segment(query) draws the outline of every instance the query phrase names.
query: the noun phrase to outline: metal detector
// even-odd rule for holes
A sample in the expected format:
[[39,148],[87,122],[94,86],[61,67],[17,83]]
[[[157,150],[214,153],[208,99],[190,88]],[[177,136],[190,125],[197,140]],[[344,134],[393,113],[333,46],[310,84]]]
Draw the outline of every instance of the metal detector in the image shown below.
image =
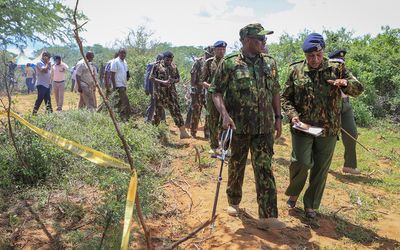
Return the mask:
[[[221,160],[221,162],[219,174],[218,179],[215,196],[211,220],[215,220],[214,219],[216,215],[216,211],[220,187],[222,180],[222,175],[223,167],[226,157],[229,148],[231,144],[233,130],[232,130],[230,126],[227,130],[223,131],[222,135],[221,136],[221,154],[216,157]],[[213,222],[212,226],[212,228],[214,224]]]

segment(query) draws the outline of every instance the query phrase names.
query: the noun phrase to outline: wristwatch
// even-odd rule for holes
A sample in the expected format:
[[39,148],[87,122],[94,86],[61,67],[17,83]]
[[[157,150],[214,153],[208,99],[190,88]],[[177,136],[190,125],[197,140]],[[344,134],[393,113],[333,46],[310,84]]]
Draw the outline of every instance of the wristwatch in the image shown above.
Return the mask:
[[278,114],[280,115],[275,115],[275,119],[281,119],[282,121],[283,118],[282,114]]

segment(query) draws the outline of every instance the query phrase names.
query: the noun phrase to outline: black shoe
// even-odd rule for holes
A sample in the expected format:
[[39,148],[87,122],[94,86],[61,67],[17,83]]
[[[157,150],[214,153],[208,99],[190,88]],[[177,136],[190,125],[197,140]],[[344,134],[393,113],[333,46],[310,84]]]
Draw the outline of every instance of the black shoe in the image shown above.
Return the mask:
[[306,218],[311,219],[315,219],[317,215],[318,214],[314,211],[306,211],[305,214]]
[[290,209],[292,209],[296,207],[296,204],[297,200],[294,201],[289,199],[287,201],[287,207]]

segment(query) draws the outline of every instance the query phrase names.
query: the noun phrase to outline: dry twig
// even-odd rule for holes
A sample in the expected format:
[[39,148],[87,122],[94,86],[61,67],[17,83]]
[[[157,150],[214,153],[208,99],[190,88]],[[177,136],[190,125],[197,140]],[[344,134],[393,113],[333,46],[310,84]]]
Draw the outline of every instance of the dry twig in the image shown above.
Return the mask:
[[[12,128],[10,112],[11,112],[12,99],[11,94],[13,89],[14,88],[9,86],[10,82],[7,79],[6,75],[4,75],[4,79],[5,83],[7,98],[8,102],[6,106],[3,101],[2,99],[1,102],[3,107],[7,112],[7,119],[8,129],[11,139],[14,148],[15,148],[17,156],[24,168],[28,168],[28,166],[24,160],[20,151],[17,145],[14,133]],[[4,66],[8,66],[7,65],[5,61],[5,52],[3,51],[2,57]]]
[[190,199],[191,202],[189,210],[189,212],[190,214],[193,206],[193,200],[191,194],[184,188],[183,187],[172,180],[170,180],[171,183],[177,187],[178,187],[186,194],[187,194]]
[[[172,244],[172,245],[164,249],[167,250],[171,250],[177,247],[177,246],[191,238],[204,228],[210,225],[214,220],[212,220],[210,219],[194,230],[185,237]],[[215,219],[217,216],[214,217],[214,218]]]

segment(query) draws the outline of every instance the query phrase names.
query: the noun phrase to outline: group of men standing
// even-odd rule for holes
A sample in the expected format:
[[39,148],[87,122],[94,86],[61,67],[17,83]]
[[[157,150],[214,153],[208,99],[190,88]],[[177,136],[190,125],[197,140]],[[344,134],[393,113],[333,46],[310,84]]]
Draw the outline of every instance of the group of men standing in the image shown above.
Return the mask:
[[[88,65],[83,58],[75,65],[72,73],[72,77],[75,81],[74,90],[78,92],[80,96],[78,106],[78,108],[93,111],[97,110],[96,89],[95,79],[99,77],[105,77],[106,96],[109,97],[114,89],[117,94],[115,96],[115,106],[122,119],[126,120],[130,118],[131,109],[126,92],[126,88],[129,77],[128,65],[125,60],[126,54],[126,50],[122,48],[119,50],[114,59],[110,60],[106,66],[106,70],[104,76],[98,76],[97,69],[93,63],[95,55],[92,51],[86,52],[85,57]],[[62,60],[60,56],[53,57],[55,63],[51,66],[50,59],[50,52],[44,51],[40,62],[36,64],[35,71],[36,81],[35,83],[38,94],[33,110],[33,114],[37,113],[44,100],[47,112],[53,112],[50,95],[52,88],[54,93],[57,106],[57,111],[62,111],[64,98],[65,82],[65,74],[68,70],[68,66]]]
[[[233,128],[233,137],[230,145],[231,151],[228,166],[228,182],[226,191],[229,205],[227,209],[228,215],[238,216],[247,157],[250,150],[256,186],[259,220],[256,226],[261,229],[281,229],[286,225],[278,219],[277,196],[276,184],[271,165],[274,149],[274,141],[280,137],[282,132],[282,107],[291,124],[292,150],[289,172],[290,182],[286,190],[288,208],[296,207],[297,200],[304,187],[310,171],[309,184],[303,198],[305,216],[310,219],[315,219],[321,202],[336,142],[342,128],[342,117],[344,104],[348,103],[348,96],[358,96],[363,90],[362,85],[344,65],[344,53],[334,53],[331,57],[335,58],[339,54],[342,61],[324,58],[325,42],[321,34],[311,33],[305,38],[302,49],[306,58],[290,65],[289,72],[282,94],[278,80],[278,68],[275,60],[266,51],[266,36],[274,33],[258,23],[247,25],[240,30],[239,37],[242,44],[240,51],[232,53],[224,57],[227,45],[225,41],[216,41],[212,47],[206,48],[204,56],[196,60],[191,71],[191,101],[190,136],[187,132],[180,108],[175,84],[180,81],[179,71],[173,60],[175,55],[169,50],[157,56],[156,61],[148,65],[145,80],[145,93],[151,96],[151,102],[146,114],[146,120],[158,126],[165,117],[165,109],[169,110],[175,124],[179,129],[181,139],[197,137],[198,125],[203,107],[207,110],[205,125],[205,136],[210,138],[211,153],[216,154],[219,146],[218,137],[220,129]],[[131,111],[126,89],[129,76],[128,66],[125,60],[126,50],[121,48],[113,59],[108,62],[105,68],[104,79],[107,96],[116,95],[116,108],[124,120],[129,119]],[[82,106],[92,109],[96,108],[94,80],[85,63],[81,61],[76,67],[77,90],[81,95]],[[43,53],[42,62],[37,65],[38,98],[34,110],[35,114],[43,99],[49,104],[48,80],[46,75],[50,70],[48,59],[50,55]],[[297,126],[315,126],[323,129],[321,136],[311,135],[293,128]],[[357,172],[350,162],[355,161],[348,156],[346,171],[350,173]],[[86,59],[91,63],[94,57],[93,52],[87,52]],[[97,74],[94,66],[91,71]]]
[[206,115],[204,125],[204,136],[210,140],[210,146],[211,148],[210,153],[214,155],[218,153],[219,141],[218,142],[219,130],[219,125],[220,115],[212,100],[212,95],[208,93],[211,86],[212,79],[217,69],[225,54],[227,45],[225,41],[220,40],[215,42],[212,46],[207,47],[205,50],[204,56],[196,60],[191,71],[191,87],[190,91],[191,95],[191,112],[189,111],[187,120],[189,121],[192,138],[197,138],[197,133],[199,121],[201,116],[201,112],[203,108],[206,110]]
[[[55,56],[54,59],[55,64],[51,65],[50,60],[51,56],[49,52],[43,51],[41,61],[36,64],[35,69],[35,83],[37,90],[37,98],[35,102],[33,110],[33,114],[37,113],[43,101],[45,102],[47,112],[53,112],[51,101],[51,89],[53,88],[57,105],[57,111],[61,111],[63,106],[64,97],[65,81],[65,74],[68,69],[68,65],[62,62],[61,56]],[[33,90],[32,86],[28,86],[28,92]],[[26,77],[31,76],[31,71]]]

